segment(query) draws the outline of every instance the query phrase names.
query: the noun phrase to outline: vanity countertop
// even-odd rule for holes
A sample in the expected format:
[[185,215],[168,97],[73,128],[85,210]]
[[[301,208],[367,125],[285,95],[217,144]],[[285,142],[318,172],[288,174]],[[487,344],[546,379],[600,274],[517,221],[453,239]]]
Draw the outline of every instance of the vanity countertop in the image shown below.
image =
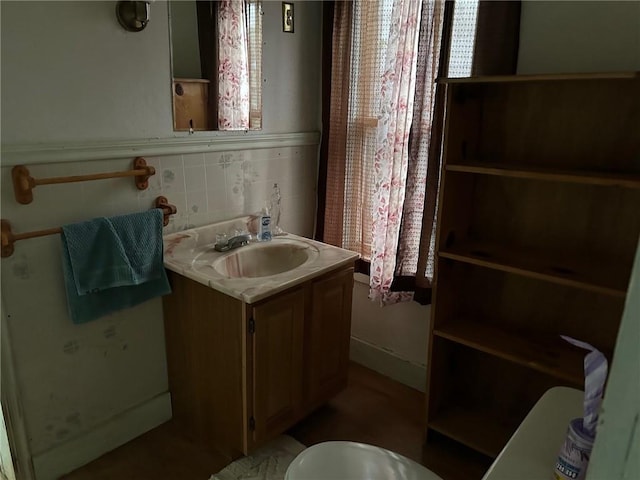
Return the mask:
[[164,264],[167,269],[247,303],[251,304],[294,286],[319,276],[341,266],[350,264],[360,257],[357,253],[310,239],[291,234],[274,237],[270,242],[264,242],[265,247],[288,244],[295,244],[299,250],[308,248],[311,254],[306,262],[301,265],[284,272],[266,276],[246,277],[233,277],[220,272],[216,266],[224,259],[244,249],[260,248],[260,242],[226,252],[219,252],[213,249],[217,233],[233,231],[234,229],[245,230],[252,217],[241,217],[236,219],[164,235]]

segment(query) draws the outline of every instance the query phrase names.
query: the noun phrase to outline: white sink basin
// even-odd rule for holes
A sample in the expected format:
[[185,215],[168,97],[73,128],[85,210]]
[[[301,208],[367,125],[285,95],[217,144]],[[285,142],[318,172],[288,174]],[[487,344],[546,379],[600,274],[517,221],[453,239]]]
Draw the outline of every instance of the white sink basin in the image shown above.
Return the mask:
[[287,239],[248,245],[228,253],[213,263],[213,268],[222,275],[229,278],[251,278],[271,276],[290,271],[318,257],[319,253],[318,249],[308,243]]
[[246,303],[251,304],[259,301],[340,267],[351,265],[359,257],[356,253],[310,239],[290,234],[275,237],[269,242],[258,242],[227,252],[218,252],[213,247],[218,234],[237,230],[252,231],[255,219],[250,216],[243,216],[209,225],[181,231],[164,236],[164,264],[167,269]]

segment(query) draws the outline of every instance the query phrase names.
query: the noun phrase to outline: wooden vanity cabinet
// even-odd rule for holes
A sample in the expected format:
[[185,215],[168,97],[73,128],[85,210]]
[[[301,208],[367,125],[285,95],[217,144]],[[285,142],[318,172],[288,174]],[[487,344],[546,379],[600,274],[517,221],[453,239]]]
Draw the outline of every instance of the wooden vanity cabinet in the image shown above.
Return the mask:
[[302,415],[303,408],[304,318],[304,288],[301,287],[258,304],[250,309],[249,326],[250,357],[253,370],[253,413],[250,427],[253,443],[259,443],[277,435],[297,421]]
[[254,304],[248,304],[173,272],[169,272],[173,293],[163,298],[169,383],[174,420],[188,436],[213,448],[232,459],[247,453],[290,427],[345,387],[347,382],[353,278],[353,268],[350,264]]
[[311,295],[306,304],[311,307],[306,314],[307,351],[305,357],[306,363],[306,403],[313,408],[319,406],[346,387],[349,358],[350,333],[353,285],[353,269],[313,281],[307,293]]

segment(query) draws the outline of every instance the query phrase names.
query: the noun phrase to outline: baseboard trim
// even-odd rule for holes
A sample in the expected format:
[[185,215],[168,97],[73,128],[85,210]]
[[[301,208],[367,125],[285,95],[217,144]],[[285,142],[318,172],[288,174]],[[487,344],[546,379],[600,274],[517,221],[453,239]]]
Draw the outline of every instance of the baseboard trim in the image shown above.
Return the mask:
[[33,463],[36,480],[53,480],[80,467],[169,420],[172,415],[170,393],[166,392],[144,403],[130,409],[105,422],[92,430],[39,454],[33,456]]
[[144,156],[157,156],[222,151],[244,150],[311,145],[318,145],[320,141],[320,131],[273,134],[267,134],[252,132],[228,132],[205,136],[195,135],[184,137],[103,141],[82,143],[46,144],[13,144],[2,145],[2,166],[7,166],[101,160],[106,160]]
[[424,392],[426,388],[426,367],[413,363],[401,358],[395,354],[363,340],[352,336],[350,343],[350,359],[355,362],[417,390]]

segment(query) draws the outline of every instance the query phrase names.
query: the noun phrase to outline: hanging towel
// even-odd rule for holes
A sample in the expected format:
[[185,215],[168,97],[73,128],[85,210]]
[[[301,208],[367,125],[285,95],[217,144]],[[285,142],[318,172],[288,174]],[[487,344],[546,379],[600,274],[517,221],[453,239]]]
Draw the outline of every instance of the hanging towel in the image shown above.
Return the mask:
[[158,208],[146,212],[108,218],[104,217],[62,227],[63,267],[69,311],[73,322],[77,324],[93,320],[115,311],[134,306],[155,297],[167,294],[171,291],[163,264],[162,213]]

